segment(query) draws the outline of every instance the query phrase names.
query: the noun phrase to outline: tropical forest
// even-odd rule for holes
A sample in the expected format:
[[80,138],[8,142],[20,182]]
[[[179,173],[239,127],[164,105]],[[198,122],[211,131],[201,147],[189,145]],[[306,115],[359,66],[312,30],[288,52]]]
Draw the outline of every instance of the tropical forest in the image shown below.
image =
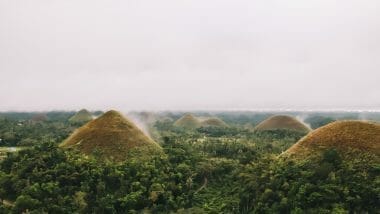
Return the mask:
[[0,126],[1,149],[0,182],[0,213],[332,213],[378,213],[380,209],[380,126],[376,121],[380,114],[371,114],[373,121],[359,120],[359,114],[339,112],[311,114],[303,120],[299,119],[300,112],[134,112],[124,114],[116,110],[91,112],[84,109],[77,112],[13,112],[1,113]]

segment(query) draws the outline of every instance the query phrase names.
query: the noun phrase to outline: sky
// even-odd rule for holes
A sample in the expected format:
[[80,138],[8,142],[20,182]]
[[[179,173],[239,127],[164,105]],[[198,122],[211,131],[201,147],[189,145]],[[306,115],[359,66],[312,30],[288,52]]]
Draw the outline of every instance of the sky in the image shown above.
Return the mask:
[[376,0],[217,0],[33,0],[0,0],[0,111],[15,110],[74,110],[83,108],[107,110],[111,108],[121,110],[206,110],[275,109],[380,109],[380,1]]

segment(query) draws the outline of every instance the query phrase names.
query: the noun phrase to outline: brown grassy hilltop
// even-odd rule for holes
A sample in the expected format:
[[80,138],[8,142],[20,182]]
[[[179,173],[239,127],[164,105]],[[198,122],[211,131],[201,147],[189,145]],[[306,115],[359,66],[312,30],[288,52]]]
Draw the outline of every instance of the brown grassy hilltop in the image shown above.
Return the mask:
[[281,129],[298,131],[303,132],[309,132],[310,130],[308,127],[293,117],[285,115],[277,115],[269,118],[263,121],[256,126],[255,129],[256,130],[260,131],[275,130]]
[[185,114],[184,116],[177,120],[174,124],[176,126],[184,128],[192,129],[197,128],[201,126],[201,122],[195,117],[191,114]]
[[130,121],[124,117],[117,111],[112,110],[107,112],[98,118],[89,122],[75,131],[72,135],[63,142],[60,146],[66,148],[76,148],[85,154],[89,155],[98,154],[103,159],[118,161],[125,160],[131,151],[139,151],[139,156],[149,156],[154,153],[161,152],[161,147],[151,139],[148,137]]
[[92,115],[91,114],[88,110],[84,109],[83,109],[79,111],[69,119],[69,122],[76,123],[88,122],[89,121],[93,119]]
[[352,158],[356,157],[360,154],[366,153],[374,155],[378,157],[380,156],[380,125],[375,123],[356,121],[337,121],[339,122],[334,122],[315,130],[302,139],[286,151],[283,155],[302,158],[320,154],[322,150],[333,149],[339,150],[342,154],[351,155]]
[[225,122],[218,118],[209,118],[201,122],[201,125],[205,127],[226,127],[228,126]]

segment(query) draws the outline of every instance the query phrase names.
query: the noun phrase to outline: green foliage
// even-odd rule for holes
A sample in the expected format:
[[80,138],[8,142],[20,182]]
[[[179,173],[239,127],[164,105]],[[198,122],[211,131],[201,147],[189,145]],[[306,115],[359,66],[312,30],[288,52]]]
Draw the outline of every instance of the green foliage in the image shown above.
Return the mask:
[[310,116],[312,117],[308,117],[305,121],[306,123],[310,124],[310,125],[312,129],[316,129],[323,126],[333,122],[336,121],[336,120],[330,117],[318,116]]
[[201,213],[377,213],[380,209],[380,163],[372,161],[371,156],[348,159],[337,150],[326,149],[319,159],[295,162],[277,157],[306,134],[287,130],[276,130],[257,132],[242,128],[248,122],[254,124],[266,115],[251,115],[247,117],[236,114],[218,114],[232,126],[226,127],[203,127],[190,130],[175,126],[169,121],[159,121],[153,125],[158,133],[157,138],[165,153],[153,155],[147,162],[134,158],[119,163],[100,161],[94,157],[86,157],[74,151],[62,150],[55,145],[68,135],[75,127],[65,122],[70,115],[56,113],[48,115],[49,121],[34,123],[23,121],[20,127],[18,119],[0,119],[0,138],[4,138],[3,145],[32,145],[28,148],[12,153],[8,153],[0,163],[0,209],[0,213]]
[[338,153],[334,150],[330,150],[325,152],[323,159],[316,161],[310,161],[295,163],[288,160],[283,160],[275,158],[267,159],[263,159],[258,162],[247,165],[243,173],[240,174],[241,182],[247,184],[242,190],[240,194],[240,206],[242,212],[269,213],[298,213],[329,213],[332,209],[338,213],[357,212],[361,212],[365,211],[373,213],[379,210],[380,190],[379,192],[378,183],[379,172],[376,172],[376,166],[372,166],[368,169],[368,162],[341,161]]
[[38,143],[42,142],[51,141],[60,142],[66,138],[77,126],[68,123],[66,118],[60,120],[52,120],[40,122],[37,123],[25,120],[0,119],[0,146],[32,146]]
[[159,212],[165,212],[191,206],[191,194],[198,185],[189,185],[189,181],[195,174],[194,170],[197,157],[193,157],[185,151],[180,156],[173,147],[167,149],[169,155],[172,151],[178,159],[168,158],[161,156],[154,157],[150,162],[127,161],[119,164],[99,162],[94,159],[86,159],[79,154],[63,151],[51,143],[43,143],[31,149],[27,149],[10,155],[1,163],[0,185],[1,187],[0,198],[15,201],[12,210],[17,213],[28,210],[33,211],[53,213],[68,213],[78,210],[88,213],[121,212],[127,210],[141,210],[147,208]]

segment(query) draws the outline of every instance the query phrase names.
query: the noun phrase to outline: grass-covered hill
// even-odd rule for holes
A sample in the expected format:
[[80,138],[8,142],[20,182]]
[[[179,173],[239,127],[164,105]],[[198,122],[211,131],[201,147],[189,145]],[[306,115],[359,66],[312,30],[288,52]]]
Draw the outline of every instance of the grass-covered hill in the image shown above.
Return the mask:
[[38,113],[34,115],[31,119],[32,122],[40,122],[47,121],[49,119],[47,115],[44,113]]
[[196,117],[191,114],[186,114],[183,116],[174,123],[175,126],[188,129],[193,129],[197,128],[201,126],[201,123]]
[[88,110],[84,109],[83,109],[79,111],[74,115],[70,118],[69,117],[69,122],[74,123],[82,123],[87,122],[93,119],[92,115],[91,114]]
[[201,124],[204,127],[226,127],[228,126],[225,122],[218,118],[212,117],[214,118],[209,118],[202,121]]
[[320,128],[310,133],[286,151],[284,155],[291,156],[298,158],[302,158],[320,154],[329,149],[334,149],[338,151],[343,155],[348,155],[353,158],[367,154],[373,155],[379,157],[380,155],[380,125],[376,123],[357,121],[337,121],[339,122],[334,122]]
[[258,124],[255,128],[255,130],[259,131],[280,130],[290,130],[302,132],[309,132],[310,130],[307,126],[293,117],[285,115],[277,115],[269,118],[265,120]]
[[94,155],[99,156],[103,159],[118,161],[125,160],[130,153],[137,151],[140,157],[149,157],[152,153],[161,152],[161,147],[151,139],[144,134],[136,125],[127,119],[119,112],[112,110],[107,112],[98,118],[89,122],[75,131],[72,135],[63,142],[60,146],[64,148],[76,148],[83,153],[89,155]]

